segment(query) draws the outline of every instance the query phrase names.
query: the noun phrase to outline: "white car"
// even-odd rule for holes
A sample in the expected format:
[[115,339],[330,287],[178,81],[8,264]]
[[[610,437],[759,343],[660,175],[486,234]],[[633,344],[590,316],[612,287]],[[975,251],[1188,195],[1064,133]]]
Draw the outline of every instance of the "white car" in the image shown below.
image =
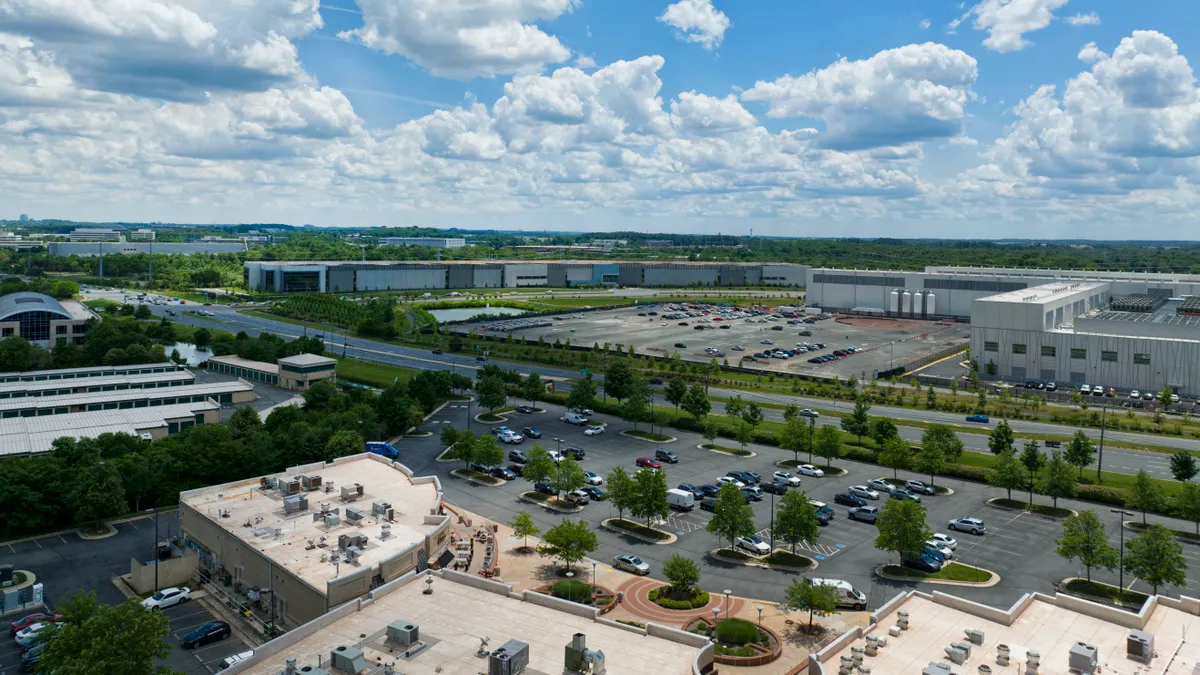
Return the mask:
[[984,534],[986,530],[984,522],[976,518],[960,518],[949,521],[948,528],[953,531],[964,531],[976,535]]
[[636,556],[628,554],[624,554],[614,557],[614,567],[640,576],[649,574],[650,569],[649,565]]
[[1176,394],[1173,393],[1169,395],[1169,399],[1170,403],[1176,403],[1176,404],[1180,402],[1180,397]]
[[502,443],[512,444],[521,444],[525,439],[521,434],[512,431],[508,431],[498,438]]
[[767,339],[763,339],[765,340],[760,341],[760,344],[767,345],[772,345],[774,344],[773,340]]
[[938,550],[947,560],[952,560],[954,556],[953,550],[945,544],[934,539],[926,541],[926,545]]
[[720,486],[727,484],[731,484],[735,485],[738,489],[744,487],[744,483],[732,477],[728,476],[721,476],[716,479],[715,483]]
[[957,545],[957,541],[952,537],[943,533],[934,533],[932,537],[934,541],[939,543],[952,550],[956,549]]
[[589,426],[584,432],[584,436],[593,436],[601,434],[604,432],[604,427],[596,425],[597,426]]
[[854,485],[849,488],[849,493],[861,498],[871,500],[878,500],[881,498],[879,492],[876,491],[865,485]]
[[771,552],[769,545],[760,538],[753,535],[741,537],[736,539],[736,546],[751,552],[757,555],[765,555]]
[[1136,400],[1141,398],[1140,391],[1136,390],[1132,390],[1129,394],[1128,398]]
[[190,597],[190,590],[185,587],[172,587],[163,589],[142,601],[143,608],[149,610],[161,610],[187,601]]
[[1082,384],[1079,388],[1079,393],[1082,395],[1089,395],[1091,392],[1091,387],[1086,384]]
[[824,477],[824,471],[810,464],[803,464],[797,467],[797,472],[802,475],[814,477]]
[[18,645],[23,649],[27,649],[34,644],[37,640],[38,633],[48,627],[55,624],[48,622],[38,622],[27,627],[16,633],[15,638]]
[[816,418],[820,418],[820,413],[816,411],[811,409],[806,408],[799,411],[798,415],[802,417]]
[[593,472],[587,471],[589,472],[585,472],[585,480],[586,484],[596,486],[602,485],[604,481],[603,477]]
[[867,487],[880,492],[881,493],[890,493],[892,489],[892,485],[887,481],[881,478],[879,479],[873,479],[868,482]]
[[774,482],[781,484],[787,485],[791,487],[795,487],[801,485],[801,479],[788,472],[782,471],[775,471],[773,475]]

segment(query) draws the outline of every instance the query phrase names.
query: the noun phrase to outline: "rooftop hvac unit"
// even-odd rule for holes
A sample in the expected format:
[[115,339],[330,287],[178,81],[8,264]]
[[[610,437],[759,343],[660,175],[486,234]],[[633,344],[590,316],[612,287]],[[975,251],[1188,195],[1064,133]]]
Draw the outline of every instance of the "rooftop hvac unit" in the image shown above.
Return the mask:
[[336,507],[332,507],[330,503],[321,503],[320,508],[322,513],[325,514],[331,513],[335,515],[339,514],[340,509]]
[[341,534],[338,539],[338,548],[343,549],[351,547],[356,547],[360,549],[366,548],[369,539],[366,535],[358,534]]
[[1148,664],[1153,657],[1153,647],[1154,637],[1153,633],[1137,630],[1131,630],[1127,639],[1127,657],[1139,660]]
[[347,562],[355,562],[362,554],[362,550],[354,546],[350,546],[345,549],[343,553],[344,557]]
[[1097,665],[1097,648],[1093,645],[1087,644],[1083,642],[1077,642],[1070,647],[1069,656],[1069,669],[1073,671],[1077,671],[1081,673],[1091,674],[1095,673]]
[[331,652],[331,659],[330,663],[331,667],[348,675],[356,675],[366,669],[366,663],[363,651],[357,647],[344,645],[336,648]]
[[380,535],[380,539],[387,540],[391,535],[391,526],[385,523],[381,527]]
[[306,496],[302,494],[288,496],[284,498],[284,508],[285,514],[297,513],[308,509],[308,501]]
[[285,495],[299,494],[301,488],[301,484],[299,478],[291,477],[293,478],[281,479],[277,482],[277,487],[280,492]]
[[301,477],[301,481],[302,487],[306,490],[319,490],[322,484],[322,479],[320,475],[306,475]]
[[324,516],[324,524],[329,527],[337,526],[340,522],[340,516],[336,513],[325,513]]
[[515,640],[510,640],[490,654],[488,660],[488,675],[517,675],[525,671],[529,662],[529,647],[527,643]]
[[389,502],[381,500],[372,501],[372,515],[382,515],[393,506]]
[[298,672],[304,675],[330,675],[329,672],[324,669],[317,666],[307,665],[298,670]]
[[357,523],[367,516],[364,511],[351,507],[346,507],[346,519],[351,522]]
[[922,675],[951,675],[952,672],[949,664],[940,662],[931,662],[922,670]]
[[349,485],[343,485],[341,488],[341,499],[344,501],[351,501],[357,499],[363,495],[363,487],[360,483],[356,483]]
[[397,645],[404,646],[412,645],[419,641],[419,629],[418,625],[401,619],[393,622],[388,625],[386,631],[387,641]]

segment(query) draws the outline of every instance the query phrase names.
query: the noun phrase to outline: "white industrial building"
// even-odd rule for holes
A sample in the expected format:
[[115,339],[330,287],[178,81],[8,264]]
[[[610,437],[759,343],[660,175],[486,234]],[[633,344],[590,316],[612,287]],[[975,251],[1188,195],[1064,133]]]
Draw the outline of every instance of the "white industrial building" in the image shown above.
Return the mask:
[[419,246],[435,248],[453,249],[465,247],[466,243],[465,238],[444,238],[422,237],[385,237],[380,239],[380,245],[385,246]]
[[244,252],[247,248],[246,242],[240,239],[234,240],[183,242],[128,241],[123,239],[119,241],[87,241],[51,242],[48,246],[48,253],[53,256],[69,256],[92,257],[101,255],[128,254],[173,254],[192,255],[202,253],[235,253]]
[[1034,380],[1062,384],[1158,392],[1165,387],[1180,395],[1197,396],[1200,390],[1200,298],[1176,296],[1166,288],[1131,294],[1116,294],[1113,286],[1146,283],[1135,279],[1120,282],[1064,281],[978,298],[971,303],[971,353],[984,378],[993,366],[996,378],[1019,382]]
[[70,233],[69,238],[71,242],[98,242],[105,241],[114,242],[121,241],[122,237],[120,231],[114,229],[100,228],[78,228]]

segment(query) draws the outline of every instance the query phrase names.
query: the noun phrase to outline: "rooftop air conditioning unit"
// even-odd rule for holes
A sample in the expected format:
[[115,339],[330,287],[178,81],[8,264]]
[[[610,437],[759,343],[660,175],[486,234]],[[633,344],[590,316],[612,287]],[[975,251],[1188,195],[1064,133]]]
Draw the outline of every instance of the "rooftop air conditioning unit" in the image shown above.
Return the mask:
[[332,527],[338,525],[340,521],[340,516],[336,513],[328,513],[324,515],[324,524],[329,527]]
[[358,523],[367,515],[364,511],[350,507],[346,507],[346,519],[351,522]]
[[347,485],[343,485],[341,488],[341,498],[345,501],[351,501],[357,499],[362,496],[364,491],[362,485],[358,483]]
[[391,508],[391,504],[389,502],[381,500],[377,500],[372,503],[372,515],[381,515]]
[[319,490],[322,484],[322,479],[320,475],[306,475],[301,477],[301,481],[302,485],[305,490]]
[[1087,644],[1083,642],[1077,642],[1070,647],[1069,656],[1069,669],[1080,673],[1091,674],[1095,673],[1097,665],[1097,648],[1093,645]]
[[366,669],[366,663],[363,651],[357,647],[351,646],[340,646],[331,651],[331,659],[330,663],[331,667],[348,675],[356,675]]
[[290,495],[284,498],[284,508],[285,514],[297,513],[308,509],[308,504],[307,497],[301,493],[296,495]]
[[306,675],[330,675],[330,673],[326,670],[317,666],[309,665],[300,668],[297,672]]
[[391,535],[391,526],[385,523],[381,527],[380,535],[380,539],[387,540]]
[[490,654],[488,660],[488,675],[518,675],[527,669],[529,661],[529,647],[527,643],[515,640],[510,640]]
[[396,620],[388,625],[386,631],[387,641],[400,646],[408,646],[419,642],[419,629],[418,625],[404,620]]
[[299,494],[301,488],[301,484],[299,478],[291,477],[293,478],[281,479],[278,483],[278,490],[285,495]]
[[1127,657],[1138,660],[1148,664],[1153,657],[1153,652],[1154,634],[1148,632],[1137,630],[1131,630],[1127,639]]

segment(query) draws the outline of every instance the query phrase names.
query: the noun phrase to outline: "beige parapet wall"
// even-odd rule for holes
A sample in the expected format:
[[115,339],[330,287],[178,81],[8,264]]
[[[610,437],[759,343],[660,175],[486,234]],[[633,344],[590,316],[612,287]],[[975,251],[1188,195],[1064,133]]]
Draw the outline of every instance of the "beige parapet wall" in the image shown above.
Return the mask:
[[130,585],[140,594],[153,593],[156,589],[156,567],[157,569],[157,589],[167,588],[183,584],[191,580],[198,567],[198,554],[194,551],[188,551],[185,555],[152,563],[134,558],[130,559]]

